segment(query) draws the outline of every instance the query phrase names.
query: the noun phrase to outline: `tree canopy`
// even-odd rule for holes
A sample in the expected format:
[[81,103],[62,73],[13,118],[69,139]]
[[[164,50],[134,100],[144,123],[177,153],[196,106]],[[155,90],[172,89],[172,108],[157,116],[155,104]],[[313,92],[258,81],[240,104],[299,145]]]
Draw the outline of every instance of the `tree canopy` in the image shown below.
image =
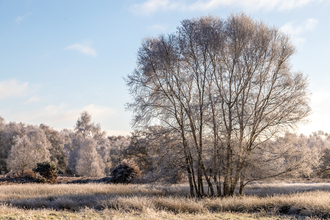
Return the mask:
[[[290,59],[296,51],[288,36],[277,28],[268,26],[262,22],[256,21],[244,14],[236,14],[224,19],[212,16],[183,20],[175,33],[144,39],[137,55],[137,68],[126,79],[133,100],[127,107],[134,112],[133,126],[142,128],[152,125],[162,125],[171,132],[181,135],[181,144],[190,185],[190,195],[204,196],[203,178],[206,180],[212,195],[232,195],[238,183],[242,192],[249,170],[255,168],[254,158],[266,154],[272,158],[271,163],[284,159],[283,150],[269,148],[266,142],[294,127],[310,113],[309,101],[308,80],[302,73],[292,71]],[[258,178],[276,176],[299,168],[301,163],[292,163],[292,166],[281,169],[275,169],[262,173]],[[259,160],[259,163],[269,164],[269,160]],[[287,151],[286,159],[290,159],[289,151]]]

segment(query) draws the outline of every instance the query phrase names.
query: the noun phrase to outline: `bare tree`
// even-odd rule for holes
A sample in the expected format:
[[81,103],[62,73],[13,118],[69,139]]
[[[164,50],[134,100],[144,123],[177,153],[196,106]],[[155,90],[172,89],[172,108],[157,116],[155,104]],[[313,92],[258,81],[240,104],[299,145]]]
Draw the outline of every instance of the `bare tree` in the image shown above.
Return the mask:
[[[300,73],[291,72],[290,58],[295,53],[295,49],[286,34],[273,27],[269,27],[263,23],[255,21],[244,14],[230,15],[226,20],[210,16],[182,21],[176,33],[155,38],[146,38],[138,52],[138,66],[132,74],[128,75],[126,80],[134,101],[127,106],[134,114],[133,124],[137,127],[160,124],[181,136],[191,195],[204,196],[203,178],[205,179],[212,195],[233,195],[235,188],[239,185],[241,194],[245,184],[253,153],[261,150],[264,143],[292,128],[310,113],[308,88],[308,80]],[[264,177],[270,177],[275,175],[266,173]],[[216,191],[213,185],[214,180]]]

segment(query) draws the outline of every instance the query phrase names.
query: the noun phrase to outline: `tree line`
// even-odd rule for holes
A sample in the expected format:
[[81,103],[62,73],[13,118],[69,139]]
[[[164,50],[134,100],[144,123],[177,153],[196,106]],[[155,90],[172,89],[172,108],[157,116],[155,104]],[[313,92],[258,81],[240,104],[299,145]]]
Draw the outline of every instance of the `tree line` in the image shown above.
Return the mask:
[[[6,173],[12,171],[23,173],[35,168],[37,164],[47,161],[53,163],[62,174],[92,177],[100,177],[108,175],[121,162],[127,160],[134,164],[141,170],[143,182],[179,183],[187,180],[186,163],[182,146],[182,140],[179,134],[168,132],[167,128],[160,126],[152,126],[142,130],[136,130],[128,136],[108,136],[101,129],[100,125],[92,123],[91,116],[88,112],[83,112],[77,121],[75,128],[71,130],[65,129],[58,131],[44,124],[38,126],[12,122],[7,123],[0,117],[0,170]],[[308,136],[301,134],[289,133],[267,142],[267,149],[278,149],[284,155],[279,159],[261,150],[254,159],[254,163],[250,163],[249,171],[247,175],[247,182],[261,179],[268,177],[269,173],[278,173],[278,170],[288,171],[281,174],[285,177],[303,177],[307,178],[316,177],[330,178],[330,135],[322,131],[317,131]],[[213,158],[209,156],[205,160],[205,165],[208,175],[212,175]],[[212,142],[206,142],[205,149],[208,154],[213,148]],[[196,163],[194,169],[198,169]]]

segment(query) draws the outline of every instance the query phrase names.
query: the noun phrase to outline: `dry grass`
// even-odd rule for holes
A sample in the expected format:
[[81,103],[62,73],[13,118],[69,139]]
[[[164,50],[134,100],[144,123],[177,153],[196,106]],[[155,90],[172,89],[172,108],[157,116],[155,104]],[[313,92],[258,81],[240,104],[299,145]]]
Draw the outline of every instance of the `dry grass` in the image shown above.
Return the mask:
[[330,183],[314,183],[290,182],[286,182],[260,183],[256,182],[248,185],[244,188],[244,194],[246,195],[265,196],[276,195],[280,195],[291,194],[301,192],[318,191],[322,190],[323,191],[330,191]]
[[125,219],[223,219],[218,216],[230,215],[238,217],[226,219],[252,219],[256,217],[254,213],[258,213],[257,218],[266,218],[270,215],[280,220],[279,214],[284,214],[320,218],[330,218],[330,184],[315,183],[311,184],[305,183],[296,184],[280,183],[266,183],[262,184],[251,184],[246,189],[246,195],[241,197],[196,199],[187,197],[189,189],[187,185],[165,186],[152,187],[147,185],[118,185],[96,184],[59,184],[55,185],[45,184],[0,185],[0,218],[16,213],[19,218],[39,218],[90,219],[123,219],[119,213],[124,213]]
[[126,220],[140,220],[144,219],[157,220],[169,219],[178,220],[223,220],[233,219],[240,220],[250,220],[254,219],[267,220],[272,220],[276,219],[280,220],[285,220],[292,219],[292,217],[284,216],[269,216],[259,215],[244,213],[229,213],[231,212],[223,213],[198,213],[194,214],[188,213],[175,213],[163,211],[156,211],[151,209],[147,209],[143,212],[138,212],[134,211],[128,212],[124,212],[121,210],[113,210],[107,209],[100,211],[96,211],[92,209],[87,208],[83,209],[79,212],[57,211],[45,209],[40,210],[24,210],[16,208],[5,206],[0,206],[0,219],[94,219],[92,220],[101,219]]

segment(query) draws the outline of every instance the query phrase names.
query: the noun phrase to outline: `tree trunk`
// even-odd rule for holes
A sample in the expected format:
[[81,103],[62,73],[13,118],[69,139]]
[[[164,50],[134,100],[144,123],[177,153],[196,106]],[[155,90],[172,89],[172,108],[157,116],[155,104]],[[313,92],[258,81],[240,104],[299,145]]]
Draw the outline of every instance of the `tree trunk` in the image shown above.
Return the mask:
[[246,177],[246,173],[247,169],[246,166],[245,166],[242,171],[240,179],[240,182],[239,195],[242,195],[244,186],[244,182]]

